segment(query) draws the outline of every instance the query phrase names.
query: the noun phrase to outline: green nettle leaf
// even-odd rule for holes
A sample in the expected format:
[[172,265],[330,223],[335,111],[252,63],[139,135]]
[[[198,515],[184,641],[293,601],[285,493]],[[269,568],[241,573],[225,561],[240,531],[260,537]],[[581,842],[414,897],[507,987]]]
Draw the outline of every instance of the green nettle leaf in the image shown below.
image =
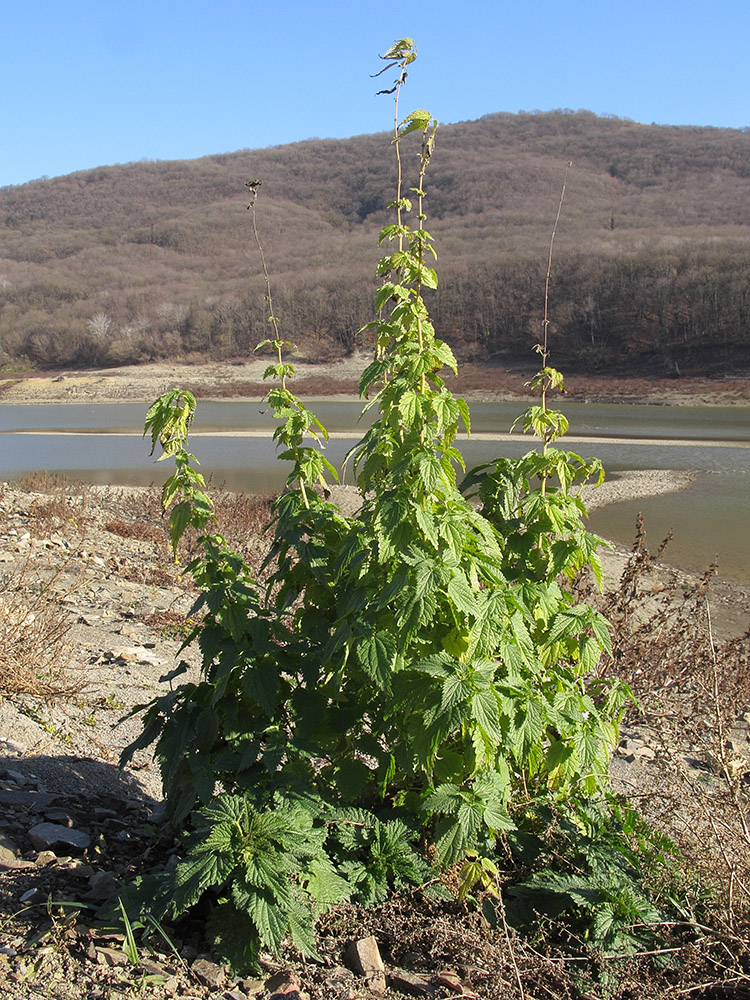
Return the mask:
[[169,532],[171,544],[173,549],[176,553],[180,541],[185,531],[191,520],[192,514],[192,508],[189,502],[184,501],[174,506],[171,512],[169,522]]
[[472,687],[471,683],[469,679],[456,675],[451,675],[445,681],[442,687],[441,702],[441,708],[447,712],[456,706],[466,702],[471,695]]
[[263,945],[269,948],[275,953],[279,951],[287,934],[288,924],[288,917],[282,908],[266,895],[260,892],[256,892],[249,897],[246,909],[256,928],[260,939]]
[[448,868],[464,857],[471,845],[461,824],[457,818],[445,817],[438,822],[435,829],[435,845],[441,865]]
[[471,699],[471,710],[473,718],[496,747],[501,742],[502,736],[498,699],[494,691],[490,689],[475,691]]
[[397,643],[395,637],[389,631],[379,631],[372,635],[358,640],[355,647],[355,653],[358,663],[368,676],[383,689],[389,689],[391,677],[396,660],[397,652]]
[[464,614],[469,617],[475,617],[477,610],[477,604],[474,590],[463,575],[457,573],[449,581],[447,587],[447,592],[449,597],[457,608]]
[[306,873],[307,880],[306,889],[319,906],[323,912],[340,902],[350,898],[352,891],[352,887],[349,882],[338,874],[329,858],[325,854],[310,860]]
[[439,534],[439,527],[438,522],[432,513],[424,510],[417,506],[414,512],[417,524],[425,538],[436,548],[438,547]]
[[340,795],[345,802],[353,802],[362,791],[371,774],[370,770],[362,761],[354,759],[345,759],[335,768],[333,780]]
[[271,663],[267,661],[259,661],[249,665],[243,672],[241,681],[244,692],[256,701],[270,719],[274,717],[276,705],[276,699],[279,686],[279,676],[277,668]]
[[565,785],[572,769],[571,765],[574,763],[575,751],[571,745],[561,740],[555,740],[550,745],[546,754],[546,767],[549,775],[548,780],[550,787],[556,788]]
[[408,427],[412,427],[418,422],[421,410],[421,402],[419,397],[415,392],[407,391],[400,398],[398,402],[398,408],[404,423]]

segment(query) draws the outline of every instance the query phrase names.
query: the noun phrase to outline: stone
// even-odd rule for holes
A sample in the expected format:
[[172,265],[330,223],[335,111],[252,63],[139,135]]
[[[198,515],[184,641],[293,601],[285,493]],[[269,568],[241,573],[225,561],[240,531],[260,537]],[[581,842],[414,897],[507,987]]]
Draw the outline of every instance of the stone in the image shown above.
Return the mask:
[[464,987],[460,978],[453,970],[445,970],[438,973],[436,977],[437,984],[455,993],[463,994]]
[[375,936],[371,936],[352,943],[346,950],[344,958],[353,970],[365,978],[369,987],[372,991],[382,993],[386,988],[385,968]]
[[170,973],[166,965],[152,957],[147,959],[140,959],[138,966],[139,970],[145,974],[151,976],[159,976],[166,980],[170,977]]
[[127,647],[121,647],[111,650],[108,655],[111,660],[120,660],[125,663],[134,663],[155,666],[163,665],[163,660],[142,646],[131,646]]
[[265,981],[264,987],[270,994],[285,995],[293,991],[297,991],[300,987],[300,983],[298,979],[290,969],[274,974]]
[[218,965],[206,959],[198,958],[191,966],[191,970],[201,983],[207,987],[213,989],[218,989],[222,987],[226,981],[226,976],[223,969]]
[[53,823],[70,828],[74,827],[74,822],[67,810],[56,808],[44,810],[45,819]]
[[351,981],[354,977],[353,971],[342,966],[336,966],[327,976],[328,981],[339,983]]
[[4,772],[6,777],[9,778],[19,786],[25,786],[27,783],[27,776],[21,772],[7,767]]
[[90,836],[84,832],[47,822],[36,824],[28,832],[29,839],[36,850],[40,851],[52,849],[57,843],[62,845],[80,850],[84,850],[90,846],[91,842]]
[[42,868],[52,864],[58,861],[57,855],[53,851],[45,850],[39,853],[35,861],[35,867]]
[[80,859],[72,858],[64,866],[75,878],[90,878],[94,873],[94,868],[89,864]]
[[59,797],[52,794],[39,792],[31,790],[13,790],[0,788],[0,806],[6,805],[10,806],[17,805],[23,806],[33,812],[38,812],[42,811],[52,804]]
[[0,832],[0,862],[7,860],[15,860],[19,853],[19,849],[15,843],[7,834]]
[[261,992],[265,989],[265,983],[263,980],[256,978],[245,978],[239,981],[238,985],[244,992],[248,996],[254,996]]
[[4,859],[0,858],[0,871],[12,871],[36,868],[33,862],[11,856],[10,856]]
[[85,895],[87,899],[103,901],[115,895],[118,890],[117,882],[112,873],[104,871],[97,871],[89,879],[90,892]]
[[434,991],[431,987],[429,977],[415,973],[409,972],[402,970],[398,970],[391,973],[387,976],[387,982],[389,987],[412,996],[424,996],[433,995]]
[[27,891],[21,895],[20,900],[21,903],[32,904],[45,902],[47,898],[44,892],[37,888],[34,888]]
[[478,1000],[478,997],[468,989],[462,981],[458,974],[451,970],[440,971],[435,978],[436,985],[447,989],[456,994],[460,994],[463,1000]]
[[96,947],[96,960],[98,964],[112,967],[128,965],[128,959],[124,951],[120,949],[105,947]]

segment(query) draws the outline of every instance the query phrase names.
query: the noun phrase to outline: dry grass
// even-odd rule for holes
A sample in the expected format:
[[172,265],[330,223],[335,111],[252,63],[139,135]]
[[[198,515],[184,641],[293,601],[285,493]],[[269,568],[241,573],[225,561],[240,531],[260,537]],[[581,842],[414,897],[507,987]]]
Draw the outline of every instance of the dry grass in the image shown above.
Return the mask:
[[625,729],[635,731],[655,754],[634,778],[626,793],[648,821],[671,837],[682,856],[692,910],[689,918],[709,925],[701,931],[719,977],[733,981],[733,988],[750,987],[750,939],[750,826],[748,822],[750,771],[750,634],[720,642],[715,639],[711,615],[711,583],[716,567],[710,566],[702,578],[689,584],[660,564],[670,539],[665,539],[654,556],[647,548],[643,522],[639,521],[636,540],[617,589],[603,598],[603,610],[614,626],[614,658],[605,671],[628,681],[637,700],[625,720]]
[[62,598],[70,594],[73,587],[64,579],[65,563],[54,566],[47,564],[47,576],[41,579],[37,565],[25,560],[18,569],[14,569],[0,577],[0,699],[25,693],[44,698],[69,696],[80,691],[84,685],[83,676],[72,666],[72,652],[67,640],[72,618],[62,605]]
[[[15,484],[17,489],[29,493],[27,538],[19,537],[18,557],[0,578],[0,698],[26,694],[48,699],[70,696],[85,687],[84,676],[75,668],[67,636],[73,620],[63,604],[80,586],[80,574],[75,555],[83,547],[91,518],[87,510],[90,500],[90,486],[71,483],[65,477],[39,473],[24,477]],[[3,525],[4,534],[16,524],[9,521]]]

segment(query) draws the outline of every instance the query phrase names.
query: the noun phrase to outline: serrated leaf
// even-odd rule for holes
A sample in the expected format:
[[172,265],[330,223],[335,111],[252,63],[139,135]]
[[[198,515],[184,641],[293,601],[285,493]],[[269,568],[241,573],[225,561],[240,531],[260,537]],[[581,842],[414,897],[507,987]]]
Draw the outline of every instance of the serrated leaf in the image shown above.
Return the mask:
[[395,637],[389,632],[384,630],[378,632],[371,636],[357,640],[355,648],[355,656],[360,666],[371,679],[382,689],[390,688],[391,677],[395,663],[398,649]]
[[449,711],[455,706],[467,700],[471,692],[471,683],[466,679],[454,674],[448,677],[442,687],[441,698],[441,709],[445,711]]
[[421,507],[415,507],[414,513],[418,526],[427,539],[436,547],[438,546],[438,523],[434,516],[428,511],[423,510]]
[[284,910],[261,893],[257,892],[251,895],[248,901],[247,912],[255,925],[262,943],[274,953],[278,953],[287,933],[287,919]]
[[487,803],[484,809],[484,822],[490,829],[496,832],[516,830],[516,826],[501,800],[495,800]]
[[175,506],[170,513],[169,526],[169,534],[172,547],[176,553],[180,541],[191,519],[192,511],[191,505],[186,501],[182,501]]
[[276,707],[276,700],[279,684],[279,676],[277,668],[271,663],[266,660],[254,662],[246,667],[242,674],[241,682],[243,690],[257,703],[269,718],[273,718]]
[[571,766],[575,764],[574,756],[575,752],[572,746],[563,740],[555,740],[550,745],[546,754],[545,762],[548,773],[548,782],[551,788],[557,788],[566,784],[571,770]]
[[609,656],[612,656],[612,643],[608,624],[602,615],[593,615],[591,622],[591,626],[593,633],[603,650],[607,652]]
[[456,397],[456,403],[467,434],[470,436],[471,432],[470,409],[465,399],[461,397]]
[[471,699],[471,711],[474,719],[495,746],[501,741],[502,735],[497,697],[492,689],[486,689],[475,692]]
[[404,423],[408,428],[412,428],[420,422],[421,407],[421,402],[417,394],[412,391],[405,391],[398,401],[398,409]]
[[477,610],[477,606],[473,588],[469,584],[465,576],[456,573],[450,580],[447,587],[447,592],[449,597],[457,608],[464,614],[473,618],[476,614]]
[[323,912],[330,907],[350,898],[352,891],[352,887],[348,881],[337,873],[330,860],[323,855],[312,860],[307,869],[306,875],[307,879],[306,888],[308,892],[319,905]]
[[426,811],[440,813],[452,813],[457,811],[461,804],[462,800],[461,790],[455,785],[446,783],[437,788],[425,799],[423,806]]
[[314,917],[310,910],[299,902],[295,900],[287,915],[290,936],[295,947],[305,956],[322,961],[317,949],[315,935]]
[[435,846],[440,864],[447,869],[464,857],[467,850],[467,838],[457,818],[453,817],[445,817],[438,822],[435,831]]

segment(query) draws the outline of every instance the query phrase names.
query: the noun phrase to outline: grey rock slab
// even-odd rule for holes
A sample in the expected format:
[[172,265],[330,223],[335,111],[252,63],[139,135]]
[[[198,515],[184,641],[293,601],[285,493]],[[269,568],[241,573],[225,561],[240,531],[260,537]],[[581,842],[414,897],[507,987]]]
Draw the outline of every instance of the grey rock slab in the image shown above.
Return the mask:
[[4,772],[6,777],[11,779],[19,786],[24,786],[27,784],[28,780],[27,776],[20,771],[10,768],[5,768]]
[[59,844],[80,850],[84,850],[90,846],[91,840],[90,835],[80,831],[52,823],[44,822],[36,825],[28,831],[28,835],[34,848],[39,851],[48,850]]
[[100,900],[104,900],[108,899],[116,894],[118,890],[118,884],[113,874],[109,872],[100,871],[93,874],[89,880],[90,891],[87,895],[87,899]]
[[293,970],[284,970],[274,974],[267,979],[264,984],[264,988],[271,994],[288,992],[299,988],[300,984],[299,980]]
[[96,946],[96,960],[98,964],[112,967],[128,965],[128,958],[124,951],[120,949],[105,947],[100,947]]
[[18,790],[4,789],[0,788],[0,805],[14,806],[13,805],[23,806],[34,812],[42,811],[52,804],[59,796],[53,794],[40,792],[29,790]]
[[44,810],[45,819],[52,823],[71,828],[74,826],[74,822],[69,813],[65,810],[57,808],[53,808]]
[[132,646],[115,648],[108,652],[107,657],[111,660],[118,660],[127,663],[141,664],[153,666],[161,666],[165,661],[143,646]]

